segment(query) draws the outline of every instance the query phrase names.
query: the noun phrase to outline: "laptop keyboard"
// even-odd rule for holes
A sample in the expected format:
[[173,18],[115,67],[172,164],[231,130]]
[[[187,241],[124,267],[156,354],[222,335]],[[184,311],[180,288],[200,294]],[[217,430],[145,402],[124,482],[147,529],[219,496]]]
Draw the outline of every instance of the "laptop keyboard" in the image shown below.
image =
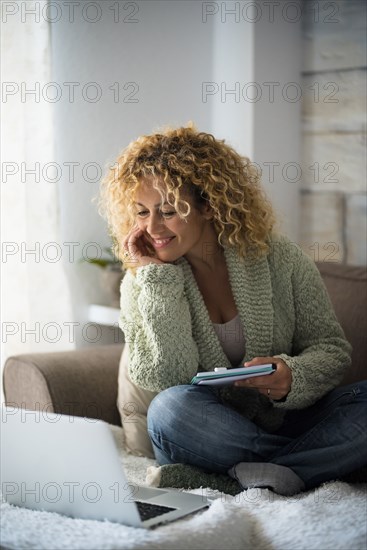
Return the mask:
[[149,503],[147,502],[135,501],[138,508],[138,511],[142,521],[150,519],[171,511],[176,510],[176,508],[167,507]]

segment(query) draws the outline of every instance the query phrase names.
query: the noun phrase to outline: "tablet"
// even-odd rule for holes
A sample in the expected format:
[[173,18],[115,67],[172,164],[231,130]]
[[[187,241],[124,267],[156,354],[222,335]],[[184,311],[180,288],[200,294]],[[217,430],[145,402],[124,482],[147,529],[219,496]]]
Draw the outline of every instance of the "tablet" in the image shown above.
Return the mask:
[[217,386],[229,385],[236,381],[258,376],[271,375],[276,369],[276,364],[272,363],[273,364],[267,364],[248,367],[230,368],[232,369],[222,368],[217,368],[213,371],[198,372],[191,380],[191,384],[196,385],[219,385]]

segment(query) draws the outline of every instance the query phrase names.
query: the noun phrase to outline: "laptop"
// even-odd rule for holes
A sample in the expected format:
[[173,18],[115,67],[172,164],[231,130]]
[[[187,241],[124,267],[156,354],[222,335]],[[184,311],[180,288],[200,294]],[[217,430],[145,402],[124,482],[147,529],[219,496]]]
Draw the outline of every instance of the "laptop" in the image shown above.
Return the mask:
[[212,503],[205,496],[188,494],[172,489],[149,488],[135,485],[127,481],[111,429],[108,424],[100,420],[8,407],[2,407],[1,422],[1,469],[0,474],[2,498],[11,504],[36,510],[54,512],[76,518],[112,521],[135,527],[150,528],[159,524],[172,521],[208,507]]

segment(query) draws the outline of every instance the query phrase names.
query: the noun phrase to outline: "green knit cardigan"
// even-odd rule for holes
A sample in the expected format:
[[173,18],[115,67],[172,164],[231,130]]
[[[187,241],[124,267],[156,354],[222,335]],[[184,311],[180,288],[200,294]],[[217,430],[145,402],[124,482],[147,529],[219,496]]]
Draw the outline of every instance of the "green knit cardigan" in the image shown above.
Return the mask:
[[[276,430],[280,425],[286,409],[300,409],[310,406],[339,384],[351,362],[351,348],[337,320],[321,277],[313,261],[295,243],[280,235],[270,238],[270,250],[267,255],[251,259],[241,259],[233,247],[223,247],[232,290],[245,335],[246,353],[239,365],[257,356],[279,356],[292,370],[292,387],[284,402],[272,401],[253,389],[228,386],[220,390],[222,400],[268,431]],[[232,367],[220,344],[188,261],[182,257],[172,263],[163,265],[151,264],[138,268],[135,275],[128,271],[121,284],[121,311],[119,324],[129,345],[129,377],[138,386],[157,393],[173,385],[188,384],[197,371],[212,370],[216,367]]]

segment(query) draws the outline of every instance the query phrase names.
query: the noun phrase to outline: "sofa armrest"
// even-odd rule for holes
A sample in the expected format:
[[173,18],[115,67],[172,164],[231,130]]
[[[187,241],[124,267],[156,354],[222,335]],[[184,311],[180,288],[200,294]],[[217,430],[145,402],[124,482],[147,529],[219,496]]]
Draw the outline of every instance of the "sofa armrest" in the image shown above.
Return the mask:
[[101,419],[111,424],[122,425],[117,407],[118,369],[123,345],[117,344],[56,353],[39,353],[25,354],[9,357],[5,363],[3,375],[3,385],[6,405],[10,406],[19,407],[31,410],[50,412]]

